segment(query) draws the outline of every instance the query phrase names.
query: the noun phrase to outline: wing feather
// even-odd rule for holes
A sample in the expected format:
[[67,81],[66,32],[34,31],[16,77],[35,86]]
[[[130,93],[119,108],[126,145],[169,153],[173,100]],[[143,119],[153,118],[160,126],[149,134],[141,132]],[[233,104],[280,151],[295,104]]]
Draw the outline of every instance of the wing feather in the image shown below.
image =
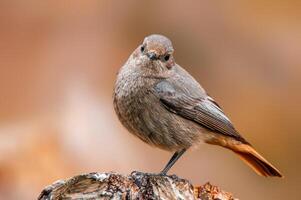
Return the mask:
[[248,143],[240,135],[235,129],[231,122],[223,112],[216,102],[210,97],[205,95],[198,97],[193,97],[188,94],[183,90],[177,88],[180,88],[176,86],[165,80],[155,86],[154,90],[156,94],[159,98],[161,103],[167,110],[180,116],[186,119],[193,121],[202,126],[210,130],[233,138],[244,143]]

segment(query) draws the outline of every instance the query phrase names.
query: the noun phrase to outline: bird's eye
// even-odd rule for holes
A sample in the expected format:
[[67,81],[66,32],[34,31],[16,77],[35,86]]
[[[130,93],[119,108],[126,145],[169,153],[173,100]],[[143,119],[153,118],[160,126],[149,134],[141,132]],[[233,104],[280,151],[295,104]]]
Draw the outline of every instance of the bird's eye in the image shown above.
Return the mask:
[[141,46],[140,51],[143,53],[145,49],[145,46]]
[[167,61],[170,59],[170,55],[169,54],[165,56],[164,55],[164,60]]

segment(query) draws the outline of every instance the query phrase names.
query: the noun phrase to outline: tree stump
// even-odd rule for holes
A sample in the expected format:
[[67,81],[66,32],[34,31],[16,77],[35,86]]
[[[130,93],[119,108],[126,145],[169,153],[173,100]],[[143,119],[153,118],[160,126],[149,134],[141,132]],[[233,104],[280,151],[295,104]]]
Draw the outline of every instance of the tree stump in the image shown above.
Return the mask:
[[133,172],[127,176],[115,173],[91,173],[79,175],[66,180],[59,180],[48,186],[42,191],[37,200],[55,200],[59,199],[61,200],[65,199],[72,200],[76,199],[85,200],[94,200],[98,199],[113,200],[145,200],[143,199],[152,200],[168,200],[172,199],[183,200],[194,200],[234,200],[235,198],[228,192],[223,191],[218,186],[213,186],[209,183],[207,183],[202,186],[195,187],[187,180],[179,178],[175,175],[165,175],[153,174],[138,172]]

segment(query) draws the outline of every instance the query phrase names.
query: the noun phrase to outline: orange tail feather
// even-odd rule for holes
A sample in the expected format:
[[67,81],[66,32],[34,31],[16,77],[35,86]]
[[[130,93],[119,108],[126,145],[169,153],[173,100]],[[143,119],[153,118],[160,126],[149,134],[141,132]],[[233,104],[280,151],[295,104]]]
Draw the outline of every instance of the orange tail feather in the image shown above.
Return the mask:
[[254,170],[257,174],[267,177],[275,177],[273,176],[279,177],[283,177],[279,170],[278,170],[270,163],[257,152],[254,148],[247,144],[240,144],[235,146],[234,148],[229,148],[233,151]]
[[255,150],[252,146],[247,143],[243,143],[241,142],[228,137],[220,136],[216,136],[215,134],[215,137],[211,137],[210,140],[205,141],[210,144],[222,146],[231,150],[234,152],[249,166],[258,174],[262,176],[269,177],[283,177],[283,176],[279,170],[278,170]]

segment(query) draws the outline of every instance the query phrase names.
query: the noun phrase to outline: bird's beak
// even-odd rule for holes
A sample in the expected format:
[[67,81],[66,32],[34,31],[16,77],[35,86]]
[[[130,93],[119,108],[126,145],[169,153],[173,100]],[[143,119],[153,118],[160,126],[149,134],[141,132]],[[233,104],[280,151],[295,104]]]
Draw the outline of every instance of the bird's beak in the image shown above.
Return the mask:
[[149,52],[146,54],[149,59],[152,60],[156,60],[157,58],[157,56],[155,52]]

